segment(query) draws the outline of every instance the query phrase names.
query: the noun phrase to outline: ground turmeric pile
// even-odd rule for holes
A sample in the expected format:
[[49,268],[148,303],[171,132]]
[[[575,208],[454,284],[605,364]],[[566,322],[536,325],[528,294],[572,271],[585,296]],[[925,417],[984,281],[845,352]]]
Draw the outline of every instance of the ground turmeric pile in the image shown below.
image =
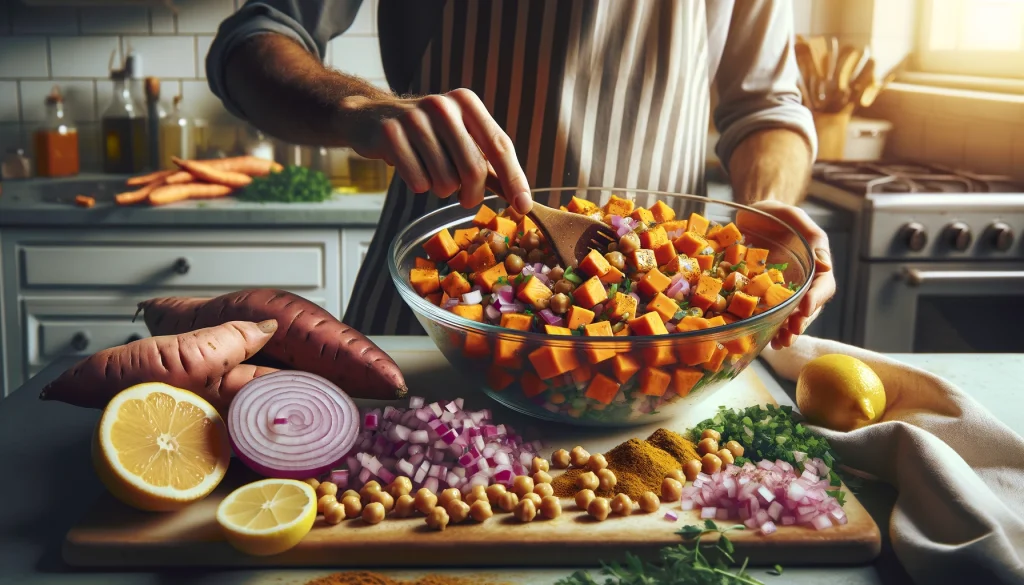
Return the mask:
[[500,585],[495,582],[483,579],[447,576],[435,574],[426,575],[413,581],[403,580],[396,580],[380,573],[364,571],[352,571],[336,573],[309,581],[304,585]]
[[[637,501],[645,491],[660,492],[662,482],[668,473],[674,470],[680,470],[686,461],[699,458],[694,444],[683,436],[663,428],[657,430],[645,440],[633,438],[617,446],[605,454],[609,469],[614,472],[617,482],[612,490],[595,490],[596,495],[610,497],[622,492]],[[572,497],[579,489],[576,485],[577,477],[589,470],[582,468],[573,468],[551,481],[555,496],[562,497]]]

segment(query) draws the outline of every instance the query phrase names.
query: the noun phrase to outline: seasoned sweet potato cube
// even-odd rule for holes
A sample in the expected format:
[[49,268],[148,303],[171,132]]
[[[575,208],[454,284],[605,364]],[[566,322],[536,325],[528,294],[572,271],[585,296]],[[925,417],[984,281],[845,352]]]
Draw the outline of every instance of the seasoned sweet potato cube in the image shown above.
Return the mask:
[[754,343],[754,339],[752,335],[744,335],[723,343],[723,345],[730,354],[741,356],[745,354],[750,350]]
[[617,291],[615,295],[606,305],[606,310],[611,320],[620,320],[627,315],[634,316],[637,314],[638,301],[633,297]]
[[504,369],[497,366],[492,365],[488,370],[486,378],[489,388],[494,391],[500,391],[505,389],[515,381],[515,377]]
[[459,252],[458,246],[447,229],[442,229],[428,240],[423,246],[430,259],[436,261],[447,261]]
[[666,372],[655,367],[647,367],[640,370],[640,389],[643,394],[653,396],[662,396],[668,388],[672,376]]
[[465,272],[469,269],[469,260],[470,256],[466,250],[462,250],[448,261],[448,266],[452,271]]
[[609,265],[609,271],[604,275],[600,277],[600,281],[604,284],[610,285],[613,284],[621,283],[625,276],[623,273],[613,266]]
[[639,272],[646,272],[657,267],[657,262],[653,250],[641,248],[633,252],[627,256],[630,264]]
[[632,334],[628,324],[621,329],[617,332],[614,333],[614,336],[618,336],[627,337],[631,335]]
[[492,250],[489,245],[480,245],[469,257],[468,262],[469,268],[474,272],[480,272],[494,266],[497,262]]
[[575,305],[572,305],[569,310],[566,317],[567,323],[567,327],[571,330],[575,330],[581,326],[589,324],[593,321],[595,314],[594,312]]
[[455,230],[453,239],[459,248],[465,249],[472,243],[473,239],[479,232],[481,228],[473,227],[474,228],[459,229]]
[[762,273],[752,278],[744,289],[744,292],[751,296],[758,297],[762,297],[773,284],[769,275]]
[[649,366],[656,367],[674,364],[677,360],[673,352],[672,346],[664,344],[662,345],[653,346],[643,348],[641,352],[645,363]]
[[539,279],[531,275],[520,287],[517,293],[516,298],[521,301],[535,307],[539,306],[542,301],[550,298],[553,294],[551,289]]
[[661,316],[656,312],[652,311],[633,319],[629,320],[628,324],[635,335],[665,335],[668,333]]
[[671,284],[671,278],[662,273],[659,269],[653,268],[643,277],[637,283],[637,290],[642,294],[649,297],[657,295],[667,289]]
[[[714,341],[701,341],[697,342],[688,342],[677,345],[676,349],[679,361],[686,365],[693,366],[707,362],[712,356],[714,352],[716,344]],[[697,331],[710,328],[710,324],[707,319],[689,316],[682,318],[678,326],[679,331]]]
[[709,328],[719,327],[727,324],[725,318],[721,315],[715,315],[717,316],[707,319],[708,324]]
[[723,281],[717,278],[704,274],[699,277],[698,283],[695,289],[695,294],[712,298],[713,299],[717,297],[723,286]]
[[691,306],[697,307],[706,312],[717,302],[717,295],[713,297],[697,294],[693,294],[689,299]]
[[772,268],[766,271],[773,282],[779,284],[784,284],[785,282],[784,274],[779,270],[775,268]]
[[516,230],[516,222],[508,218],[497,216],[491,220],[487,226],[491,230],[502,235],[510,238],[514,237]]
[[[584,336],[595,337],[612,337],[613,333],[609,321],[601,321],[586,325],[584,331]],[[613,349],[586,348],[584,351],[590,363],[598,363],[615,356],[617,352]]]
[[673,371],[672,382],[672,387],[673,391],[680,396],[685,396],[689,394],[693,388],[704,376],[702,371],[691,368],[679,368]]
[[617,394],[620,387],[618,383],[604,375],[605,374],[596,374],[588,386],[585,395],[586,397],[604,404],[610,404]]
[[746,254],[747,248],[746,246],[737,243],[727,247],[725,250],[725,254],[722,260],[734,265],[738,264],[744,260]]
[[714,238],[725,248],[726,248],[742,240],[742,234],[738,228],[734,223],[730,222],[715,233]]
[[692,232],[688,231],[672,242],[679,253],[689,256],[695,256],[703,252],[708,246],[707,240],[702,236]]
[[780,284],[772,284],[765,293],[763,299],[768,308],[774,307],[780,304],[795,294],[795,292]]
[[441,288],[452,298],[458,298],[471,290],[472,286],[460,272],[450,272],[441,282]]
[[496,213],[486,205],[482,205],[473,219],[473,224],[479,228],[483,228],[487,226],[496,215]]
[[685,258],[680,256],[669,263],[666,267],[666,273],[678,273],[683,275],[683,276],[691,286],[696,285],[701,274],[701,269],[698,261],[694,258]]
[[410,272],[410,283],[415,290],[422,296],[435,292],[441,288],[438,271],[435,269],[421,269],[413,268]]
[[663,223],[671,221],[675,218],[676,214],[673,209],[662,201],[657,201],[650,209],[651,212],[655,220],[659,223]]
[[766,266],[769,250],[762,248],[748,248],[745,255],[745,263],[750,274],[761,274],[766,270]]
[[678,256],[673,243],[667,241],[654,248],[656,262],[661,266],[665,265]]
[[[522,360],[521,353],[524,346],[523,342],[498,338],[495,344],[495,352],[494,363],[511,368],[517,369],[522,367]],[[511,313],[506,313],[501,316],[500,326],[507,328],[522,331],[530,331],[532,324],[532,317],[523,314]]]
[[606,258],[601,253],[596,250],[591,250],[588,254],[579,264],[579,270],[589,276],[593,276],[600,277],[606,274],[611,267]]
[[641,363],[634,357],[628,353],[618,353],[612,358],[611,362],[613,375],[620,383],[624,383],[630,379],[641,367]]
[[634,203],[633,201],[621,198],[613,194],[602,210],[609,215],[618,215],[622,217],[628,217],[634,208]]
[[665,243],[670,243],[667,234],[663,228],[658,226],[641,233],[639,236],[641,247],[647,249],[654,250]]
[[571,336],[572,332],[569,328],[547,324],[545,324],[545,330],[546,334],[550,335],[554,335]]
[[589,381],[593,376],[593,370],[589,364],[583,364],[573,370],[570,374],[575,383],[583,383]]
[[430,260],[424,258],[416,257],[414,260],[414,268],[425,269],[437,269],[436,263]]
[[472,305],[457,305],[451,308],[451,312],[464,318],[478,322],[483,322],[484,316],[483,306],[478,304]]
[[532,372],[526,371],[521,377],[520,382],[523,392],[526,397],[531,398],[540,394],[547,390],[547,385],[537,375]]
[[668,234],[673,237],[677,237],[686,231],[687,224],[686,220],[672,220],[660,224],[666,232]]
[[532,219],[528,216],[524,216],[517,224],[517,234],[525,234],[530,231],[538,230],[538,227]]
[[528,357],[539,377],[543,380],[551,379],[579,367],[580,363],[573,349],[559,347],[545,346],[531,352]]
[[439,292],[435,292],[429,294],[424,297],[427,301],[437,306],[441,306],[441,302],[442,296],[446,293]]
[[463,347],[463,354],[468,357],[480,359],[490,357],[491,351],[486,336],[478,333],[471,332],[467,332],[465,341]]
[[659,291],[650,302],[646,306],[646,311],[654,311],[658,313],[665,322],[670,321],[675,314],[679,311],[680,307],[675,301]]
[[630,216],[631,218],[640,223],[649,224],[656,221],[651,211],[643,207],[639,207],[634,209]]
[[504,264],[497,264],[478,274],[474,282],[482,288],[484,292],[491,292],[499,279],[503,278],[507,279],[507,273]]
[[735,292],[732,297],[727,309],[728,312],[742,318],[750,318],[759,301],[759,298],[740,292]]
[[705,235],[709,226],[709,222],[708,219],[697,213],[691,213],[690,218],[689,216],[687,231],[701,236]]
[[573,292],[573,297],[577,305],[589,309],[594,307],[594,306],[607,300],[607,292],[600,280],[596,277],[592,277],[576,288]]
[[724,248],[716,241],[718,240],[710,239],[708,241],[708,247],[713,254],[717,254],[721,252]]
[[749,282],[749,279],[745,276],[738,272],[731,272],[724,281],[723,288],[728,291],[742,291]]
[[711,269],[714,263],[714,256],[710,254],[704,254],[695,256],[699,266],[702,271],[709,270]]
[[702,365],[703,369],[713,372],[718,372],[721,368],[724,361],[728,353],[725,347],[720,344],[716,344],[716,347],[710,359]]
[[566,209],[568,211],[580,214],[587,215],[599,209],[596,203],[573,196]]

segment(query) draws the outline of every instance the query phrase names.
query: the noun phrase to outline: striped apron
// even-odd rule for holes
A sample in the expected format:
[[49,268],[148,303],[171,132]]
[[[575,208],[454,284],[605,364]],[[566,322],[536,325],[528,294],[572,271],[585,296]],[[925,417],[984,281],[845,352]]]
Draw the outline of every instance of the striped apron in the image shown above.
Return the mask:
[[[605,186],[704,194],[704,166],[710,102],[705,0],[447,0],[441,23],[422,56],[421,66],[407,91],[420,94],[444,93],[460,87],[472,89],[511,138],[531,188]],[[440,207],[457,203],[454,198],[443,200],[431,194],[415,195],[396,174],[389,188],[379,224],[360,270],[343,321],[368,335],[421,335],[425,333],[395,288],[387,268],[388,247],[399,231],[413,220]],[[558,206],[558,202],[542,193],[541,203]],[[637,205],[651,204],[638,197]]]

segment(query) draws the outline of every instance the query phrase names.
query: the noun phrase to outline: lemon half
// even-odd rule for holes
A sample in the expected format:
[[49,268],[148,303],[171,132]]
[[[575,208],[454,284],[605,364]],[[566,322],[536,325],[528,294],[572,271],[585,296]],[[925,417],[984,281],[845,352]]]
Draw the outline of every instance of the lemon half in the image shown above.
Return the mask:
[[839,354],[827,354],[814,359],[806,364],[799,374],[796,391],[796,403],[802,414],[813,424],[840,431],[850,431],[878,421],[884,413],[886,406],[885,390],[881,380],[869,366],[857,358]]
[[230,544],[245,553],[260,556],[279,554],[297,545],[313,527],[317,513],[317,497],[312,487],[304,482],[286,479],[265,479],[242,486],[229,494],[218,507],[216,518]]

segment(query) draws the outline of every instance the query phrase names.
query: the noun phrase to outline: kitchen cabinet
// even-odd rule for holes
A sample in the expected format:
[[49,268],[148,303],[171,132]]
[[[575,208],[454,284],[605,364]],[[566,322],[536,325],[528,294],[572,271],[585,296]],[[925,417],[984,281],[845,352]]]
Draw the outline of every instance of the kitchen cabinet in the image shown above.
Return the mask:
[[[343,230],[342,239],[342,271],[341,292],[343,305],[346,306],[351,297],[354,284],[360,268],[364,261],[375,230],[368,228],[352,228]],[[381,266],[381,270],[388,270],[387,266]]]

